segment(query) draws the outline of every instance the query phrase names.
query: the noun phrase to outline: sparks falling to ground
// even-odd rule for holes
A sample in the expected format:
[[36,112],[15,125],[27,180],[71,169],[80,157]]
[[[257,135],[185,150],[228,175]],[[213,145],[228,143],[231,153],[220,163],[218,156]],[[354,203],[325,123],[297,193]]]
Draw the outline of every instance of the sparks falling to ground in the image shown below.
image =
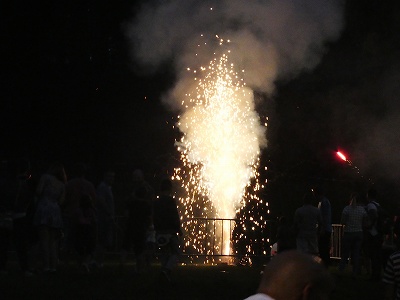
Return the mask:
[[[260,125],[260,119],[255,111],[253,93],[251,89],[247,88],[243,78],[244,71],[237,72],[237,66],[229,62],[229,41],[225,41],[217,37],[219,42],[221,53],[214,53],[214,57],[207,67],[201,67],[195,70],[188,68],[191,73],[196,84],[192,93],[185,94],[188,98],[181,103],[184,113],[179,117],[178,128],[183,134],[181,140],[176,143],[184,167],[175,169],[174,179],[180,181],[185,193],[180,199],[182,206],[182,214],[187,221],[186,225],[185,246],[209,255],[215,254],[232,255],[232,231],[238,223],[227,219],[235,219],[237,214],[247,201],[261,202],[257,195],[257,191],[261,188],[258,179],[258,173],[260,150],[265,144],[265,126]],[[200,218],[215,219],[210,222]],[[255,217],[259,222],[263,222],[262,218]]]
[[[180,110],[181,117],[177,125],[183,136],[177,144],[182,160],[181,168],[176,170],[174,179],[180,181],[183,191],[180,195],[182,223],[186,224],[185,247],[203,253],[210,247],[231,254],[238,244],[246,248],[246,253],[253,253],[248,244],[263,244],[262,235],[253,234],[263,225],[268,214],[268,206],[264,199],[258,199],[260,185],[257,180],[265,175],[257,173],[266,128],[260,125],[260,119],[254,109],[254,95],[244,82],[267,97],[272,97],[275,91],[275,82],[288,80],[305,71],[310,71],[317,66],[329,43],[337,40],[344,26],[343,1],[331,0],[227,1],[172,0],[168,1],[146,1],[127,27],[127,35],[132,43],[133,57],[143,66],[146,73],[156,71],[166,63],[170,63],[176,73],[176,80],[173,88],[164,95],[162,101],[173,111]],[[235,218],[239,220],[229,224],[234,226],[232,244],[208,240],[204,237],[214,236],[206,221],[199,223],[195,218]],[[215,31],[232,39],[233,43],[212,38]],[[204,38],[197,49],[194,40],[204,32]],[[265,99],[256,94],[258,104],[261,108]],[[247,243],[235,243],[235,239],[248,239]],[[220,234],[220,240],[225,240],[228,232]],[[183,70],[189,65],[188,72]]]

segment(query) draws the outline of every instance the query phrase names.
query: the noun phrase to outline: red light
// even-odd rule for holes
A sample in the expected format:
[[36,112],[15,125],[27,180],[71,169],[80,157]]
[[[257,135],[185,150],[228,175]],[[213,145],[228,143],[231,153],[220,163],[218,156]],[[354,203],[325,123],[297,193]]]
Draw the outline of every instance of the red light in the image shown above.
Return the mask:
[[347,161],[347,159],[345,155],[339,151],[336,152],[336,153],[343,161]]

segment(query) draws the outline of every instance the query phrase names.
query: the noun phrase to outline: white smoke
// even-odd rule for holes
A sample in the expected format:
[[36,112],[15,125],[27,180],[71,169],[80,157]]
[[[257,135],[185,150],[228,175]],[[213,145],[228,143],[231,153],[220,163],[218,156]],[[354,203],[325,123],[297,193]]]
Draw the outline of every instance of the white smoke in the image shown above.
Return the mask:
[[343,27],[343,0],[233,0],[211,1],[187,0],[165,0],[145,3],[133,22],[127,26],[127,34],[132,44],[134,59],[142,64],[148,69],[155,68],[164,62],[173,60],[176,70],[179,74],[175,89],[164,100],[173,107],[177,107],[176,102],[180,102],[188,87],[184,82],[187,73],[181,72],[192,59],[195,51],[198,55],[198,59],[204,59],[201,64],[207,64],[214,49],[203,47],[199,54],[196,40],[202,33],[205,38],[213,39],[217,34],[223,38],[229,38],[235,46],[234,58],[239,66],[246,70],[246,84],[255,90],[271,94],[274,90],[274,82],[278,79],[295,77],[300,71],[313,69],[318,63],[325,50],[326,42],[333,41],[338,38]]
[[[195,100],[188,101],[198,90],[198,81],[193,80],[193,72],[187,72],[187,68],[195,70],[208,65],[213,60],[221,45],[216,37],[230,41],[229,63],[238,67],[236,71],[245,70],[244,79],[246,86],[253,90],[271,95],[274,91],[275,80],[295,77],[299,72],[314,68],[320,60],[325,50],[325,44],[338,38],[343,27],[342,0],[228,0],[214,1],[180,0],[145,2],[134,20],[127,27],[127,34],[132,44],[132,56],[148,70],[154,70],[165,62],[173,62],[177,79],[173,88],[164,97],[163,101],[171,108],[180,110],[182,114],[181,122],[178,126],[185,136],[186,147],[196,144],[192,132],[196,132],[195,137],[209,136],[225,126],[236,127],[232,132],[241,132],[242,127],[246,129],[246,134],[236,135],[238,146],[249,144],[249,141],[257,141],[257,145],[248,149],[249,153],[233,156],[231,161],[240,161],[240,166],[234,170],[225,163],[225,170],[238,174],[249,173],[248,168],[257,164],[257,157],[261,148],[266,146],[265,128],[255,112],[254,98],[250,96],[245,99],[235,96],[225,101],[231,101],[231,105],[241,112],[234,114],[242,116],[235,122],[222,124],[220,120],[211,120],[210,114],[199,114],[196,109],[196,118],[192,116],[193,105],[197,105]],[[202,144],[185,155],[190,162],[201,164],[207,162],[216,165],[221,163],[215,160],[228,150],[219,148],[233,142],[219,138],[203,140]],[[236,185],[243,188],[253,175],[249,175],[247,179]],[[221,176],[216,176],[215,181],[220,181]],[[208,124],[215,124],[212,130]],[[202,146],[208,151],[200,151]],[[195,154],[208,152],[200,156]],[[221,150],[212,154],[215,149]],[[227,135],[219,134],[227,139]],[[223,108],[229,107],[228,102]],[[238,193],[239,201],[242,194]],[[197,71],[196,76],[202,76]],[[207,109],[217,109],[212,106]]]
[[[271,95],[274,91],[275,80],[294,77],[303,70],[310,70],[318,64],[325,49],[325,43],[338,38],[343,26],[341,1],[327,0],[227,0],[214,1],[194,0],[161,0],[144,4],[135,19],[127,28],[133,51],[132,56],[148,70],[154,70],[165,62],[173,62],[177,78],[174,88],[162,99],[166,104],[182,113],[178,126],[183,134],[182,140],[176,143],[184,165],[190,167],[192,176],[183,183],[188,192],[186,198],[181,198],[188,220],[193,217],[199,206],[192,195],[200,193],[208,197],[216,209],[214,217],[232,219],[240,206],[252,179],[256,179],[261,148],[266,146],[265,128],[255,110],[254,99],[251,89]],[[213,233],[224,240],[222,247],[224,254],[230,254],[229,227],[225,227],[223,234]],[[220,48],[226,41],[230,51],[221,53]],[[209,217],[206,209],[200,212]],[[187,186],[194,186],[195,193]],[[189,228],[186,232],[196,232]]]

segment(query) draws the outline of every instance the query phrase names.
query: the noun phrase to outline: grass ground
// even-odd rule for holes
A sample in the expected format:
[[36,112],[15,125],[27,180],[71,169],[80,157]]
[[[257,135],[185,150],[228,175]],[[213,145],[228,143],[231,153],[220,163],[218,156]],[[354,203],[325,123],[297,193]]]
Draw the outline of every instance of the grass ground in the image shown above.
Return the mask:
[[[258,285],[262,266],[254,266],[250,267],[222,265],[214,266],[196,266],[192,265],[180,266],[172,273],[172,282],[165,281],[159,274],[159,267],[155,265],[145,274],[138,275],[133,272],[133,265],[128,265],[121,267],[118,263],[108,262],[102,269],[94,270],[90,273],[86,273],[75,265],[61,265],[56,274],[38,274],[31,277],[25,277],[19,272],[16,264],[11,264],[9,274],[0,276],[0,299],[89,299],[109,300],[114,299],[194,299],[228,299],[232,300],[245,298],[254,293]],[[349,273],[339,275],[334,265],[330,270],[336,281],[336,288],[331,296],[331,300],[353,299],[355,300],[382,299],[381,294],[382,287],[380,283],[367,281],[366,275],[354,280]]]

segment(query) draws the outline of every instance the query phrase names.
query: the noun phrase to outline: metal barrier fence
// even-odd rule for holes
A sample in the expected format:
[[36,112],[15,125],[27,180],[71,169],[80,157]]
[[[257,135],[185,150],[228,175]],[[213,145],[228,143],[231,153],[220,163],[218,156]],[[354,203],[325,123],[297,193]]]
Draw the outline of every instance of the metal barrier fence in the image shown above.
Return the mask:
[[[196,234],[200,228],[204,231],[209,232],[206,238],[202,240],[199,247],[194,248],[187,244],[182,243],[181,247],[183,255],[189,258],[198,258],[197,262],[216,262],[221,261],[226,262],[226,258],[230,258],[230,262],[239,262],[242,258],[246,257],[251,259],[252,263],[263,263],[265,259],[270,259],[272,245],[275,241],[277,226],[277,222],[272,220],[267,222],[267,227],[258,233],[264,237],[263,241],[251,239],[244,242],[242,248],[248,249],[251,245],[255,250],[252,254],[238,252],[225,255],[222,251],[221,240],[215,237],[218,230],[224,230],[225,226],[229,226],[230,240],[232,240],[232,236],[237,225],[238,220],[230,219],[214,219],[198,218],[196,219],[186,220],[186,222],[195,222],[195,227],[191,227]],[[126,217],[121,216],[117,216],[115,224],[115,233],[114,248],[107,253],[113,255],[118,255],[121,249],[125,232]],[[331,259],[341,259],[341,244],[343,232],[343,226],[339,224],[332,224],[333,229],[331,237]],[[384,244],[386,248],[393,249],[393,242]],[[12,244],[9,252],[15,252]],[[190,259],[190,263],[195,261]],[[218,225],[219,221],[223,224]],[[225,234],[221,233],[222,238]],[[207,228],[211,228],[210,232]],[[270,250],[265,252],[265,249]]]
[[332,224],[331,246],[331,258],[336,259],[340,259],[341,257],[341,240],[343,233],[343,226],[339,224]]
[[[235,219],[209,218],[193,218],[183,220],[182,228],[186,228],[181,245],[182,255],[192,259],[189,261],[206,262],[225,261],[229,258],[236,259],[244,257],[258,257],[270,255],[271,242],[276,235],[276,221],[266,221],[265,228],[257,228],[257,230],[251,230],[250,237],[248,240],[237,243],[230,243],[240,235],[240,231],[242,227],[241,221]],[[115,225],[115,246],[113,252],[118,252],[121,248],[123,241],[125,232],[126,217],[117,215]],[[226,245],[226,234],[230,235],[227,239],[231,249],[227,254],[225,249]]]
[[[188,243],[181,243],[182,255],[194,257],[214,257],[229,256],[233,257],[238,256],[243,256],[245,253],[233,252],[228,255],[223,253],[223,242],[226,232],[230,233],[229,241],[233,240],[234,230],[238,224],[238,220],[232,219],[218,219],[194,218],[184,221],[190,224],[191,232],[201,232],[202,236],[197,236],[195,246],[192,240]],[[266,226],[259,233],[261,239],[250,239],[249,244],[243,248],[253,247],[255,249],[250,256],[270,256],[270,249],[276,237],[277,225],[276,221],[268,221]],[[343,232],[343,226],[339,224],[332,224],[333,229],[331,237],[331,258],[336,259],[340,259],[341,255],[341,239]],[[118,252],[123,242],[126,217],[121,216],[116,217],[115,238],[115,250]],[[260,242],[264,245],[255,245]],[[230,230],[225,230],[227,226]],[[188,238],[186,234],[185,238]]]
[[[196,237],[196,242],[193,244],[186,244],[182,245],[182,253],[186,255],[196,255],[219,256],[227,255],[224,252],[224,240],[232,241],[232,233],[236,225],[236,220],[232,219],[227,219],[217,218],[213,219],[207,218],[193,218],[187,220],[186,223],[187,228],[190,228],[190,232],[187,232],[187,236],[192,236],[191,240],[193,241],[194,234],[190,234],[193,232],[203,234]],[[230,237],[226,237],[228,233]]]

